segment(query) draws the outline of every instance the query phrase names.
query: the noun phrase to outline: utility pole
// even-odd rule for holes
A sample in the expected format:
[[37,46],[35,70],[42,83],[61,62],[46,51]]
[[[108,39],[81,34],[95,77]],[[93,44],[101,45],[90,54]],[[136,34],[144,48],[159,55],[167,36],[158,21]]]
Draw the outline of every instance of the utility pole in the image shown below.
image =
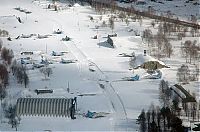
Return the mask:
[[47,53],[47,45],[46,43],[45,47],[46,55]]
[[69,93],[70,90],[69,85],[69,80],[68,83],[67,92]]

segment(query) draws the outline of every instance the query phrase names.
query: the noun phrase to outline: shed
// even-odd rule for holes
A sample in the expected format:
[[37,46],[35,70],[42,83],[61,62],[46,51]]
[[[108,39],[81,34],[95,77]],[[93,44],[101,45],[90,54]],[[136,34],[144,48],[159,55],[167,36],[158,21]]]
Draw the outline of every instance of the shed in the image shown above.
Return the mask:
[[19,116],[53,116],[66,117],[70,117],[72,113],[72,110],[71,110],[74,103],[74,99],[72,98],[20,98],[17,100],[16,109],[16,115]]

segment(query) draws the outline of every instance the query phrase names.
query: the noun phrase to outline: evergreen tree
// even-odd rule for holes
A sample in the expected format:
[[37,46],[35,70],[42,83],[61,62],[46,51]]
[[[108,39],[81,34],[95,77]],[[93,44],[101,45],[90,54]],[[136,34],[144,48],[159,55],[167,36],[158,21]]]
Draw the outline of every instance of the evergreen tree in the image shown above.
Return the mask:
[[146,126],[146,120],[145,113],[144,109],[143,109],[140,115],[139,114],[137,121],[139,125],[140,123],[140,131],[142,132],[146,132],[147,127]]

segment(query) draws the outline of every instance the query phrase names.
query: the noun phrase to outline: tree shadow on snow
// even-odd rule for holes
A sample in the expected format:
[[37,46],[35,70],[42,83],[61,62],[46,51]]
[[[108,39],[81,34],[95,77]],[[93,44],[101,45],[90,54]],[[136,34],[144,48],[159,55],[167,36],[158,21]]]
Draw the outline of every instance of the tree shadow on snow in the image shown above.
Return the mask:
[[127,118],[127,120],[118,120],[118,122],[116,122],[115,126],[115,130],[120,131],[137,131],[138,125],[136,124],[136,120],[134,119]]
[[102,42],[96,44],[100,46],[98,47],[100,47],[113,48],[114,48],[114,47],[110,45],[107,41]]

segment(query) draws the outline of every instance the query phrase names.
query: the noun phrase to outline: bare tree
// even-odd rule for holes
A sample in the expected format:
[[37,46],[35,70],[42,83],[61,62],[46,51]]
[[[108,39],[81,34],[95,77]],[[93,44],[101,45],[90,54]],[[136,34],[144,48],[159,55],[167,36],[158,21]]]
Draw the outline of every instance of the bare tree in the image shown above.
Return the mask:
[[172,94],[171,90],[170,90],[168,82],[164,80],[161,80],[159,86],[159,100],[163,107],[165,107],[169,106],[170,102],[169,103]]
[[99,18],[100,22],[102,19],[102,14]]
[[1,53],[2,60],[3,58],[5,62],[6,60],[7,64],[9,64],[10,66],[13,56],[14,58],[14,54],[13,51],[4,47],[3,46]]
[[109,19],[109,23],[110,27],[112,30],[113,33],[114,25],[114,17],[112,15]]
[[126,14],[124,12],[120,12],[118,16],[121,20],[123,22],[126,17]]
[[167,57],[168,56],[170,58],[173,51],[172,46],[170,42],[168,42],[167,38],[166,41],[165,40],[163,50]]
[[1,50],[1,49],[3,45],[3,42],[0,38],[0,52]]
[[177,74],[177,78],[179,82],[188,83],[189,81],[190,74],[190,70],[188,66],[187,65],[183,65],[179,68],[178,69]]
[[9,52],[9,50],[5,47],[3,47],[1,53],[1,58],[5,60],[6,62]]
[[26,72],[24,72],[23,77],[24,81],[23,81],[24,83],[25,89],[29,83],[29,78]]
[[53,73],[52,68],[48,67],[47,66],[46,72],[47,70],[47,75],[48,77]]
[[117,4],[116,1],[112,0],[111,1],[110,5],[111,3],[111,13],[115,13],[116,8]]
[[0,65],[0,84],[4,86],[5,88],[8,83],[8,79],[9,77],[7,69],[5,65],[1,64]]
[[155,14],[155,9],[151,6],[149,6],[148,9],[148,13],[151,14]]
[[153,43],[153,35],[151,30],[150,29],[146,29],[143,31],[142,40],[143,38],[146,42],[147,41],[149,47],[150,42],[151,43]]
[[21,84],[24,84],[25,88],[26,88],[29,83],[29,78],[26,72],[26,67],[22,66],[23,65],[19,65],[15,62],[17,61],[13,61],[13,63],[11,67],[13,75],[17,78],[17,82]]
[[195,15],[191,15],[191,20],[193,23],[197,23],[197,17]]
[[4,88],[1,84],[0,86],[0,95],[1,105],[2,107],[2,101],[6,96],[7,95],[5,87]]
[[[198,108],[197,105],[199,105],[195,102],[191,102],[191,106],[190,110],[191,108],[191,113],[192,121],[194,121],[196,119],[197,113],[198,110],[196,109]],[[195,97],[195,93],[193,93],[193,97]]]
[[15,106],[9,105],[7,109],[5,109],[4,113],[5,111],[5,117],[9,119],[9,122],[7,123],[11,124],[12,128],[16,128],[16,132],[17,130],[17,128],[20,123],[21,118],[20,120],[20,118],[16,116],[16,106],[14,105]]
[[196,28],[192,28],[191,27],[190,32],[193,38],[194,37],[195,37],[198,30],[194,29]]
[[140,27],[141,25],[142,27],[143,21],[142,16],[140,16],[138,20],[139,20]]
[[163,40],[165,39],[165,35],[163,34],[162,27],[154,37],[154,41],[156,42],[157,52],[156,50],[157,54],[157,58],[160,59],[162,51],[163,45]]
[[185,36],[184,35],[183,33],[178,33],[177,37],[178,35],[178,40],[183,40],[181,39]]
[[176,113],[178,112],[178,116],[179,114],[179,108],[180,98],[178,97],[179,96],[175,94],[172,100],[172,108],[171,109],[174,115],[177,115]]
[[126,17],[125,21],[127,25],[128,27],[129,25],[129,19],[127,18]]
[[190,53],[190,48],[192,44],[192,41],[188,40],[186,40],[182,49],[184,51],[182,52],[186,54],[184,55],[186,60],[186,64],[188,62],[189,54],[190,54],[189,51]]
[[173,16],[172,12],[169,10],[168,10],[166,15],[167,15],[168,18],[172,18]]
[[151,24],[154,29],[155,26],[155,21],[151,21]]
[[102,22],[102,27],[106,27],[107,26],[105,21]]
[[184,27],[183,34],[185,35],[183,35],[185,38],[187,31],[188,33],[188,27]]
[[11,127],[16,129],[17,132],[18,128],[18,127],[20,123],[21,118],[20,117],[16,117],[11,119],[10,119],[9,123],[13,126]]
[[181,49],[182,49],[183,56],[185,56],[186,62],[187,63],[192,63],[192,59],[194,63],[195,63],[195,62],[198,58],[198,52],[200,51],[200,47],[197,45],[197,41],[195,39],[193,42],[190,40],[186,40]]
[[47,67],[43,67],[45,68],[41,68],[40,71],[43,75],[44,73],[45,79],[46,81],[47,78],[48,77],[53,73],[51,68]]
[[195,65],[195,70],[193,71],[194,77],[194,81],[198,81],[200,72],[200,69],[198,64]]

